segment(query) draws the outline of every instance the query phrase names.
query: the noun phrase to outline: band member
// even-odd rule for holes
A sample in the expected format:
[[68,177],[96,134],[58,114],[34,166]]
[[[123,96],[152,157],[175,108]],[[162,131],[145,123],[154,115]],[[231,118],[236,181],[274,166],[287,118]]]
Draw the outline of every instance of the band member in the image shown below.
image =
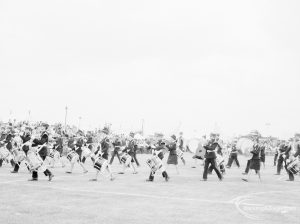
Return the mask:
[[228,162],[226,166],[227,168],[231,168],[233,162],[235,162],[238,168],[240,168],[240,164],[238,158],[238,151],[236,147],[237,141],[235,141],[232,143],[231,150],[229,157]]
[[111,181],[115,179],[112,174],[109,163],[108,162],[108,154],[106,150],[105,151],[105,146],[100,149],[100,146],[95,157],[95,160],[94,167],[96,170],[95,178],[94,178],[89,181],[96,181],[98,180],[98,176],[101,171],[103,173],[104,170],[107,170],[109,174],[110,179]]
[[220,181],[224,180],[223,179],[223,177],[221,173],[217,167],[216,158],[216,153],[215,151],[220,147],[217,141],[216,142],[217,137],[216,134],[212,133],[210,137],[212,138],[209,141],[204,147],[206,151],[205,156],[205,160],[203,176],[203,180],[206,181],[207,181],[208,169],[209,165],[211,165],[213,170],[215,171]]
[[[20,137],[22,141],[21,149],[25,155],[26,157],[27,155],[27,153],[29,149],[29,145],[24,144],[28,142],[31,140],[31,128],[26,126],[25,131]],[[25,163],[28,169],[29,169],[28,163],[26,161],[24,157],[24,160],[22,159],[17,159],[19,160],[15,163],[14,170],[10,172],[13,173],[18,173],[21,162],[23,161],[25,161]]]
[[13,136],[11,128],[9,128],[5,131],[7,132],[2,133],[0,144],[0,168],[2,165],[3,161],[9,161],[12,167],[16,166],[15,165],[15,161],[14,163],[12,152],[11,154],[12,148],[12,140],[14,136]]
[[92,136],[90,134],[88,137],[87,135],[87,140],[85,146],[83,147],[82,156],[82,163],[84,164],[87,158],[90,157],[93,163],[95,162],[94,155],[94,153],[93,152],[97,150],[95,150],[96,146],[94,145],[94,141]]
[[68,146],[66,154],[67,154],[67,158],[70,162],[70,170],[68,171],[65,172],[69,174],[70,174],[74,171],[73,170],[75,163],[77,163],[82,167],[83,171],[83,173],[87,173],[88,171],[85,167],[81,160],[82,151],[83,141],[82,137],[78,137],[80,138],[76,140],[78,141],[74,141],[74,139],[70,139],[68,143]]
[[287,148],[285,142],[286,141],[282,141],[278,149],[278,153],[277,168],[277,173],[274,175],[280,175],[281,171],[282,167],[283,169],[283,165],[285,158],[285,156]]
[[178,158],[176,148],[177,150],[177,140],[175,135],[173,135],[172,134],[171,139],[170,143],[166,146],[167,150],[168,148],[169,154],[167,162],[167,166],[171,164],[174,165],[175,165],[176,170],[177,174],[179,174],[178,167]]
[[133,159],[137,166],[139,167],[140,165],[137,159],[136,154],[138,147],[134,138],[134,133],[132,132],[131,131],[128,144],[127,149],[128,147],[128,153]]
[[[260,169],[260,148],[258,143],[258,139],[254,139],[255,143],[253,146],[253,148],[250,153],[252,153],[252,157],[249,161],[249,169],[253,169],[258,174],[259,180],[261,180]],[[244,179],[243,177],[242,180],[248,182],[248,180],[247,175]],[[245,174],[248,175],[248,172]]]
[[[163,151],[165,147],[165,143],[164,142],[160,140],[157,145],[153,150],[152,152],[153,156],[152,159],[148,160],[147,162],[151,169],[151,171],[149,177],[146,181],[153,182],[155,173],[159,170],[162,170],[162,175],[164,179],[165,177],[165,181],[168,181],[170,178],[163,165],[162,161],[164,157]],[[152,161],[154,161],[153,163],[152,165]]]
[[109,131],[106,127],[102,131],[105,135],[97,149],[98,150],[94,153],[96,154],[94,166],[95,170],[96,168],[96,173],[95,178],[90,180],[91,181],[97,181],[97,180],[99,173],[103,171],[103,170],[107,170],[109,172],[110,180],[114,180],[112,173],[110,169],[110,166],[108,162],[108,154],[110,145],[109,142],[110,142],[108,137]]
[[294,138],[295,140],[295,153],[289,156],[285,163],[285,168],[289,176],[289,179],[286,181],[294,181],[294,174],[299,173],[299,170],[298,170],[294,170],[294,173],[293,170],[290,168],[294,168],[289,166],[292,166],[292,163],[299,168],[297,169],[299,169],[300,165],[300,134],[296,133]]
[[119,154],[120,149],[121,151],[121,145],[122,145],[121,141],[119,137],[117,137],[112,144],[113,144],[114,149],[112,153],[111,160],[110,158],[110,162],[109,164],[111,165],[113,161],[115,156],[117,156],[118,159],[120,164],[121,164],[121,160]]
[[[225,171],[224,160],[223,155],[222,148],[219,143],[218,146],[216,149],[216,162],[217,166],[223,175],[225,175]],[[208,169],[208,174],[212,174],[213,166],[212,168],[212,164]],[[217,134],[216,137],[215,141],[218,143],[219,141],[219,134]]]
[[[44,162],[48,153],[47,145],[48,141],[48,135],[47,128],[48,130],[48,125],[44,124],[42,127],[42,133],[40,139],[34,139],[33,142],[32,147],[37,147],[38,149],[38,153],[43,162]],[[38,170],[36,169],[32,171],[32,179],[29,179],[29,181],[37,181],[38,179]],[[50,182],[54,176],[49,169],[45,169],[44,172],[45,176],[48,176]]]
[[133,158],[131,157],[129,153],[131,149],[127,147],[125,147],[122,151],[121,149],[119,153],[121,160],[122,165],[123,163],[123,171],[118,173],[119,174],[124,174],[127,167],[132,168],[133,170],[133,174],[137,174],[138,173],[136,168],[135,166],[135,162]]

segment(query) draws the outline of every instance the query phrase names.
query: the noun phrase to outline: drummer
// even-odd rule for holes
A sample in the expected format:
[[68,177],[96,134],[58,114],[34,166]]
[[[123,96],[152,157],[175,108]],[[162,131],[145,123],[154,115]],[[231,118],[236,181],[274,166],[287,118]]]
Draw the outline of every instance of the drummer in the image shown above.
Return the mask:
[[[261,148],[259,147],[258,140],[259,142],[258,138],[255,138],[254,140],[255,144],[253,144],[253,149],[249,152],[252,153],[252,157],[249,161],[248,159],[249,170],[250,169],[256,170],[255,171],[258,176],[260,181],[261,181],[260,170],[260,160]],[[242,180],[248,182],[248,180],[247,176],[244,178],[242,178]],[[247,175],[248,175],[248,173],[244,174]]]
[[[289,158],[290,161],[295,161],[293,160],[298,159],[300,163],[300,159],[300,133],[296,133],[294,137],[295,143],[294,147],[296,152],[292,155]],[[289,176],[289,179],[286,181],[294,181],[294,174],[286,167],[288,167],[288,163],[286,161],[285,166],[285,168]]]
[[226,164],[226,168],[231,168],[232,165],[235,160],[235,162],[238,168],[240,168],[240,164],[238,158],[238,150],[236,146],[237,142],[237,140],[234,140],[231,145],[231,150],[227,165]]
[[[154,156],[161,161],[162,161],[164,157],[164,153],[163,152],[165,148],[165,142],[161,140],[159,140],[156,147],[154,148],[152,153],[153,155]],[[162,166],[159,168],[162,172],[162,175],[166,182],[169,181],[170,178],[164,166]],[[151,170],[149,177],[146,181],[151,182],[155,181],[154,180],[154,178],[155,172],[154,172]]]
[[211,133],[210,138],[211,138],[210,140],[204,147],[206,150],[205,158],[205,162],[203,176],[203,181],[207,181],[208,168],[210,164],[217,174],[220,181],[224,180],[223,179],[223,177],[217,166],[216,161],[216,151],[218,147],[220,147],[217,141],[216,142],[217,136],[217,134],[213,133]]
[[177,147],[176,143],[177,145],[177,140],[175,135],[172,135],[170,141],[169,140],[169,144],[166,145],[167,150],[168,148],[169,154],[167,162],[167,166],[171,165],[175,165],[176,170],[177,174],[179,174],[178,167],[178,158],[176,150]]

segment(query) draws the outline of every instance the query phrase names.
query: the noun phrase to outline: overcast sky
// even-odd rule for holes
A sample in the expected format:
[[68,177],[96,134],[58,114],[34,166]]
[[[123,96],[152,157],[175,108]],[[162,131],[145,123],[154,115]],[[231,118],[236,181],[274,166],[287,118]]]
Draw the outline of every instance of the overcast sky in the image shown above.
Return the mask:
[[64,121],[65,106],[68,105],[68,123],[78,124],[78,116],[82,117],[81,126],[86,128],[102,126],[106,122],[112,123],[114,129],[137,130],[141,125],[141,120],[145,119],[145,128],[147,132],[159,131],[170,133],[182,130],[188,135],[208,133],[217,129],[224,136],[246,133],[256,128],[263,133],[287,138],[300,130],[300,1],[262,1],[224,1],[132,0],[96,1],[60,0],[45,1],[39,0],[0,0],[0,53],[1,101],[0,119],[6,121],[11,116],[18,119],[27,119],[29,109],[33,120]]

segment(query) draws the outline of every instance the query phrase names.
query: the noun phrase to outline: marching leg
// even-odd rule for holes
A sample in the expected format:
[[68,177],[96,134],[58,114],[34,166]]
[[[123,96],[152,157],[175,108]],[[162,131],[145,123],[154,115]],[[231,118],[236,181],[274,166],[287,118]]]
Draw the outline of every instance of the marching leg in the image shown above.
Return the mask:
[[106,166],[106,170],[108,171],[110,178],[111,182],[112,181],[115,179],[113,176],[110,165],[108,163]]
[[119,153],[117,153],[117,157],[119,161],[120,165],[121,163],[121,159]]
[[186,164],[185,160],[182,156],[181,159],[184,165]]
[[163,170],[162,175],[165,179],[165,181],[168,181],[169,179],[169,177],[166,171],[164,171]]
[[216,173],[220,181],[221,180],[222,182],[223,178],[223,177],[221,173],[217,167],[217,165],[215,161],[215,159],[211,164],[213,165],[211,165],[213,169]]
[[18,163],[15,163],[14,170],[10,172],[13,173],[18,173],[18,171],[20,166],[20,162],[16,162]]
[[178,165],[175,165],[176,171],[179,176],[179,174]]
[[261,181],[261,177],[260,170],[257,170],[257,174],[259,178],[259,181]]
[[293,173],[288,170],[287,168],[287,164],[285,164],[285,168],[289,176],[289,179],[286,181],[294,181],[294,177]]
[[115,156],[116,154],[115,150],[114,150],[111,157],[109,164],[112,164]]
[[10,159],[10,163],[12,167],[15,167],[15,163],[13,159]]
[[82,168],[84,173],[87,173],[88,171],[85,167],[83,163],[81,162],[79,162],[79,163]]
[[154,178],[155,172],[152,172],[151,170],[149,177],[150,178],[145,181],[152,182],[154,181]]
[[212,174],[213,168],[212,164],[211,164],[208,169],[208,174],[212,175],[210,174]]
[[277,158],[278,158],[278,154],[277,152],[274,156],[274,166],[276,166]]
[[231,166],[233,162],[234,159],[232,155],[230,155],[228,162],[226,166],[226,168],[231,168]]
[[95,178],[89,180],[92,181],[97,181],[98,176],[100,171],[97,169],[96,168]]
[[206,181],[207,179],[208,171],[208,167],[210,163],[208,159],[205,159],[204,169],[203,176],[203,180]]
[[283,158],[281,155],[278,160],[277,167],[277,173],[274,175],[280,175],[281,170],[282,168],[283,162]]
[[220,166],[220,170],[223,175],[225,175],[225,167],[222,163]]
[[38,172],[36,171],[32,171],[32,179],[29,179],[29,181],[37,181],[38,179]]
[[137,174],[138,173],[135,166],[134,162],[130,162],[130,165],[133,169],[133,174]]
[[72,162],[70,164],[70,171],[67,171],[65,172],[71,174],[73,170],[74,164],[76,163]]
[[243,174],[243,175],[247,175],[249,173],[250,167],[250,160],[248,160],[247,163],[245,171]]
[[240,164],[238,159],[237,156],[237,154],[234,159],[238,168],[240,168]]

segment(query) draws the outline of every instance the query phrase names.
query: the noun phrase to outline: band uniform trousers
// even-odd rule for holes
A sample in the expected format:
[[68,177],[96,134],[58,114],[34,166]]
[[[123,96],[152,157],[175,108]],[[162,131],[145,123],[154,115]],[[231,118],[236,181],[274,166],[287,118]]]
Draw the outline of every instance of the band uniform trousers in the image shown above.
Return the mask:
[[117,156],[118,159],[121,164],[121,160],[117,150],[115,149],[112,154],[110,161],[110,164],[112,164],[115,156]]
[[214,170],[215,170],[216,173],[219,179],[222,179],[222,175],[218,168],[217,169],[216,159],[214,158],[206,158],[205,161],[203,176],[203,179],[206,180],[207,178],[208,172],[208,168],[210,164],[212,168]]
[[237,153],[234,153],[230,154],[230,155],[227,166],[228,167],[230,168],[231,167],[233,162],[235,161],[236,164],[239,168],[240,166],[240,164],[237,157]]
[[250,169],[250,165],[251,161],[249,160],[247,160],[247,165],[246,166],[245,173],[248,174]]
[[136,152],[133,152],[129,154],[132,158],[133,160],[137,165],[137,166],[141,166],[140,165],[138,161],[136,156]]
[[277,174],[280,174],[281,170],[283,166],[284,159],[282,155],[280,155],[278,160],[277,167]]
[[274,156],[274,166],[276,166],[276,163],[278,158],[278,154],[277,152]]

